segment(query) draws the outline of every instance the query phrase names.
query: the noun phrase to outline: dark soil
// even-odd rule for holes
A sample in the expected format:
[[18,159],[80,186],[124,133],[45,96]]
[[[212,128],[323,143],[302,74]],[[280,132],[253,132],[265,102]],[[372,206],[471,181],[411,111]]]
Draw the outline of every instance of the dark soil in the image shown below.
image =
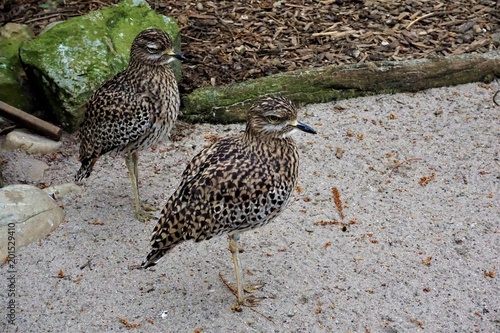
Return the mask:
[[[414,0],[392,1],[377,0],[271,1],[258,1],[148,1],[159,13],[177,18],[181,30],[182,52],[200,63],[196,65],[184,64],[183,80],[181,84],[181,92],[185,94],[199,87],[211,85],[222,85],[297,69],[330,65],[385,60],[399,60],[491,51],[499,46],[500,1],[490,0],[468,0],[450,1]],[[49,22],[63,20],[111,5],[118,1],[34,1],[8,0],[0,4],[0,23],[13,22],[29,24],[37,34]]]

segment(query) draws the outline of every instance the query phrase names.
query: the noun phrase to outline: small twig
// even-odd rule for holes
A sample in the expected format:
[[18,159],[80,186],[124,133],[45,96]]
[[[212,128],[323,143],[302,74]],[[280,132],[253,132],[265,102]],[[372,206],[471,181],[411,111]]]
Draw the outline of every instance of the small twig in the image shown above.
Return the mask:
[[468,183],[468,182],[466,177],[461,171],[460,173],[462,177],[463,182],[466,186]]
[[[72,10],[61,10],[61,11],[45,13],[41,15],[38,17],[28,20],[24,22],[26,24],[31,23],[42,20],[47,20],[53,18],[62,16],[65,14],[71,13],[74,14],[74,11]],[[72,15],[75,16],[77,15]]]
[[500,103],[496,101],[497,96],[500,92],[500,90],[498,90],[493,96],[493,102],[498,106],[500,106]]
[[142,265],[138,264],[134,265],[130,265],[128,266],[128,270],[143,269]]
[[274,324],[276,323],[270,318],[272,317],[269,317],[260,312],[255,309],[251,307],[249,307],[251,310],[260,315],[266,319]]
[[142,325],[139,323],[135,323],[133,324],[128,322],[125,318],[121,317],[118,318],[120,322],[128,328],[137,328]]
[[339,225],[345,227],[346,227],[353,224],[359,224],[359,222],[354,219],[352,219],[348,222],[339,221],[331,220],[322,220],[314,222],[313,224],[319,226],[335,225]]
[[348,36],[353,34],[357,32],[356,30],[349,30],[345,31],[336,31],[324,32],[314,33],[311,35],[312,37],[325,36],[329,36],[333,38],[340,38]]
[[406,29],[409,30],[411,26],[419,21],[424,19],[435,15],[439,13],[434,12],[433,13],[429,13],[424,15],[420,17],[419,17],[411,22],[406,26]]
[[228,30],[231,35],[231,36],[233,39],[233,41],[235,36],[233,30],[228,24],[224,22],[222,18],[218,17],[217,16],[217,21]]
[[88,259],[87,262],[86,262],[82,265],[80,267],[81,270],[85,269],[84,268],[88,266],[90,270],[92,270],[91,261],[93,259]]
[[181,37],[190,39],[200,42],[205,42],[204,40],[200,39],[187,35],[184,36],[184,35]]
[[14,124],[14,125],[9,126],[4,128],[0,130],[0,136],[3,135],[5,135],[9,133],[15,129],[18,126]]
[[340,194],[339,190],[335,187],[332,187],[332,193],[334,198],[334,202],[339,213],[341,220],[344,220],[344,215],[343,211],[342,202],[340,198]]
[[100,7],[105,7],[109,6],[109,3],[95,0],[91,2],[91,4],[96,3],[100,5],[102,6]]
[[237,290],[232,286],[229,283],[223,276],[221,272],[219,272],[219,276],[221,280],[230,291],[236,296],[237,296]]
[[421,160],[420,158],[411,158],[404,161],[397,163],[391,170],[389,174],[390,177],[394,171],[401,166],[408,163],[412,163],[410,162]]

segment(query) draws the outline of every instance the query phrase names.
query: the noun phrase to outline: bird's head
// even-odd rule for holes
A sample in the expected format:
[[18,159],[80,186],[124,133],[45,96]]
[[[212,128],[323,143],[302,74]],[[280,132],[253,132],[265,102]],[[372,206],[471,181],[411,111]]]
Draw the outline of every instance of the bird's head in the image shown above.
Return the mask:
[[142,63],[153,65],[164,65],[176,59],[183,60],[187,60],[181,53],[177,52],[173,49],[173,43],[171,37],[165,31],[158,29],[147,29],[138,34],[132,44],[130,56],[131,61],[136,61]]
[[309,126],[297,120],[297,109],[289,99],[281,95],[269,95],[260,99],[252,105],[247,116],[247,130],[261,136],[273,138],[286,138],[296,131],[297,129],[308,133],[316,134],[315,130]]

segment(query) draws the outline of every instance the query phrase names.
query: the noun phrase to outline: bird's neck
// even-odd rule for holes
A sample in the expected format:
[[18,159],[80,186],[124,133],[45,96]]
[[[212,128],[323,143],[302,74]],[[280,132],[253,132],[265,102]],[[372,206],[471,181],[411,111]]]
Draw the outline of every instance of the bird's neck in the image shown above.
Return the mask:
[[271,150],[276,151],[295,150],[296,148],[294,140],[290,137],[276,137],[274,133],[256,133],[250,129],[248,127],[243,136],[243,141],[250,147],[256,150],[260,150],[266,147]]
[[148,78],[154,81],[165,82],[176,82],[174,73],[170,66],[165,64],[164,65],[141,63],[134,62],[132,61],[123,73],[125,77],[132,78]]
[[273,172],[280,177],[286,177],[281,179],[287,179],[292,181],[294,188],[298,171],[299,155],[294,140],[290,137],[281,138],[271,137],[262,137],[262,133],[253,133],[246,131],[242,138],[244,146],[248,153],[253,155],[259,163],[266,165],[267,169]]
[[171,68],[168,64],[155,64],[157,63],[151,64],[152,63],[143,62],[131,59],[128,66],[126,70],[130,72],[132,71],[135,72],[146,72],[150,73],[159,72],[173,72]]

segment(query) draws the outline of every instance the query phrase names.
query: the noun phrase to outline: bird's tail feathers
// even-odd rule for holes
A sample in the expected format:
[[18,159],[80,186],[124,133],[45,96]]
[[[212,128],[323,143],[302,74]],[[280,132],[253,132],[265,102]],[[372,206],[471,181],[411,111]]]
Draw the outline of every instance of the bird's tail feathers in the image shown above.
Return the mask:
[[80,182],[85,178],[89,177],[92,171],[93,167],[97,160],[97,158],[93,157],[95,158],[86,158],[82,159],[81,164],[81,166],[77,173],[75,177],[75,182]]
[[145,269],[152,266],[156,265],[159,260],[168,252],[168,249],[153,249],[147,256],[145,260],[142,262],[141,267]]

